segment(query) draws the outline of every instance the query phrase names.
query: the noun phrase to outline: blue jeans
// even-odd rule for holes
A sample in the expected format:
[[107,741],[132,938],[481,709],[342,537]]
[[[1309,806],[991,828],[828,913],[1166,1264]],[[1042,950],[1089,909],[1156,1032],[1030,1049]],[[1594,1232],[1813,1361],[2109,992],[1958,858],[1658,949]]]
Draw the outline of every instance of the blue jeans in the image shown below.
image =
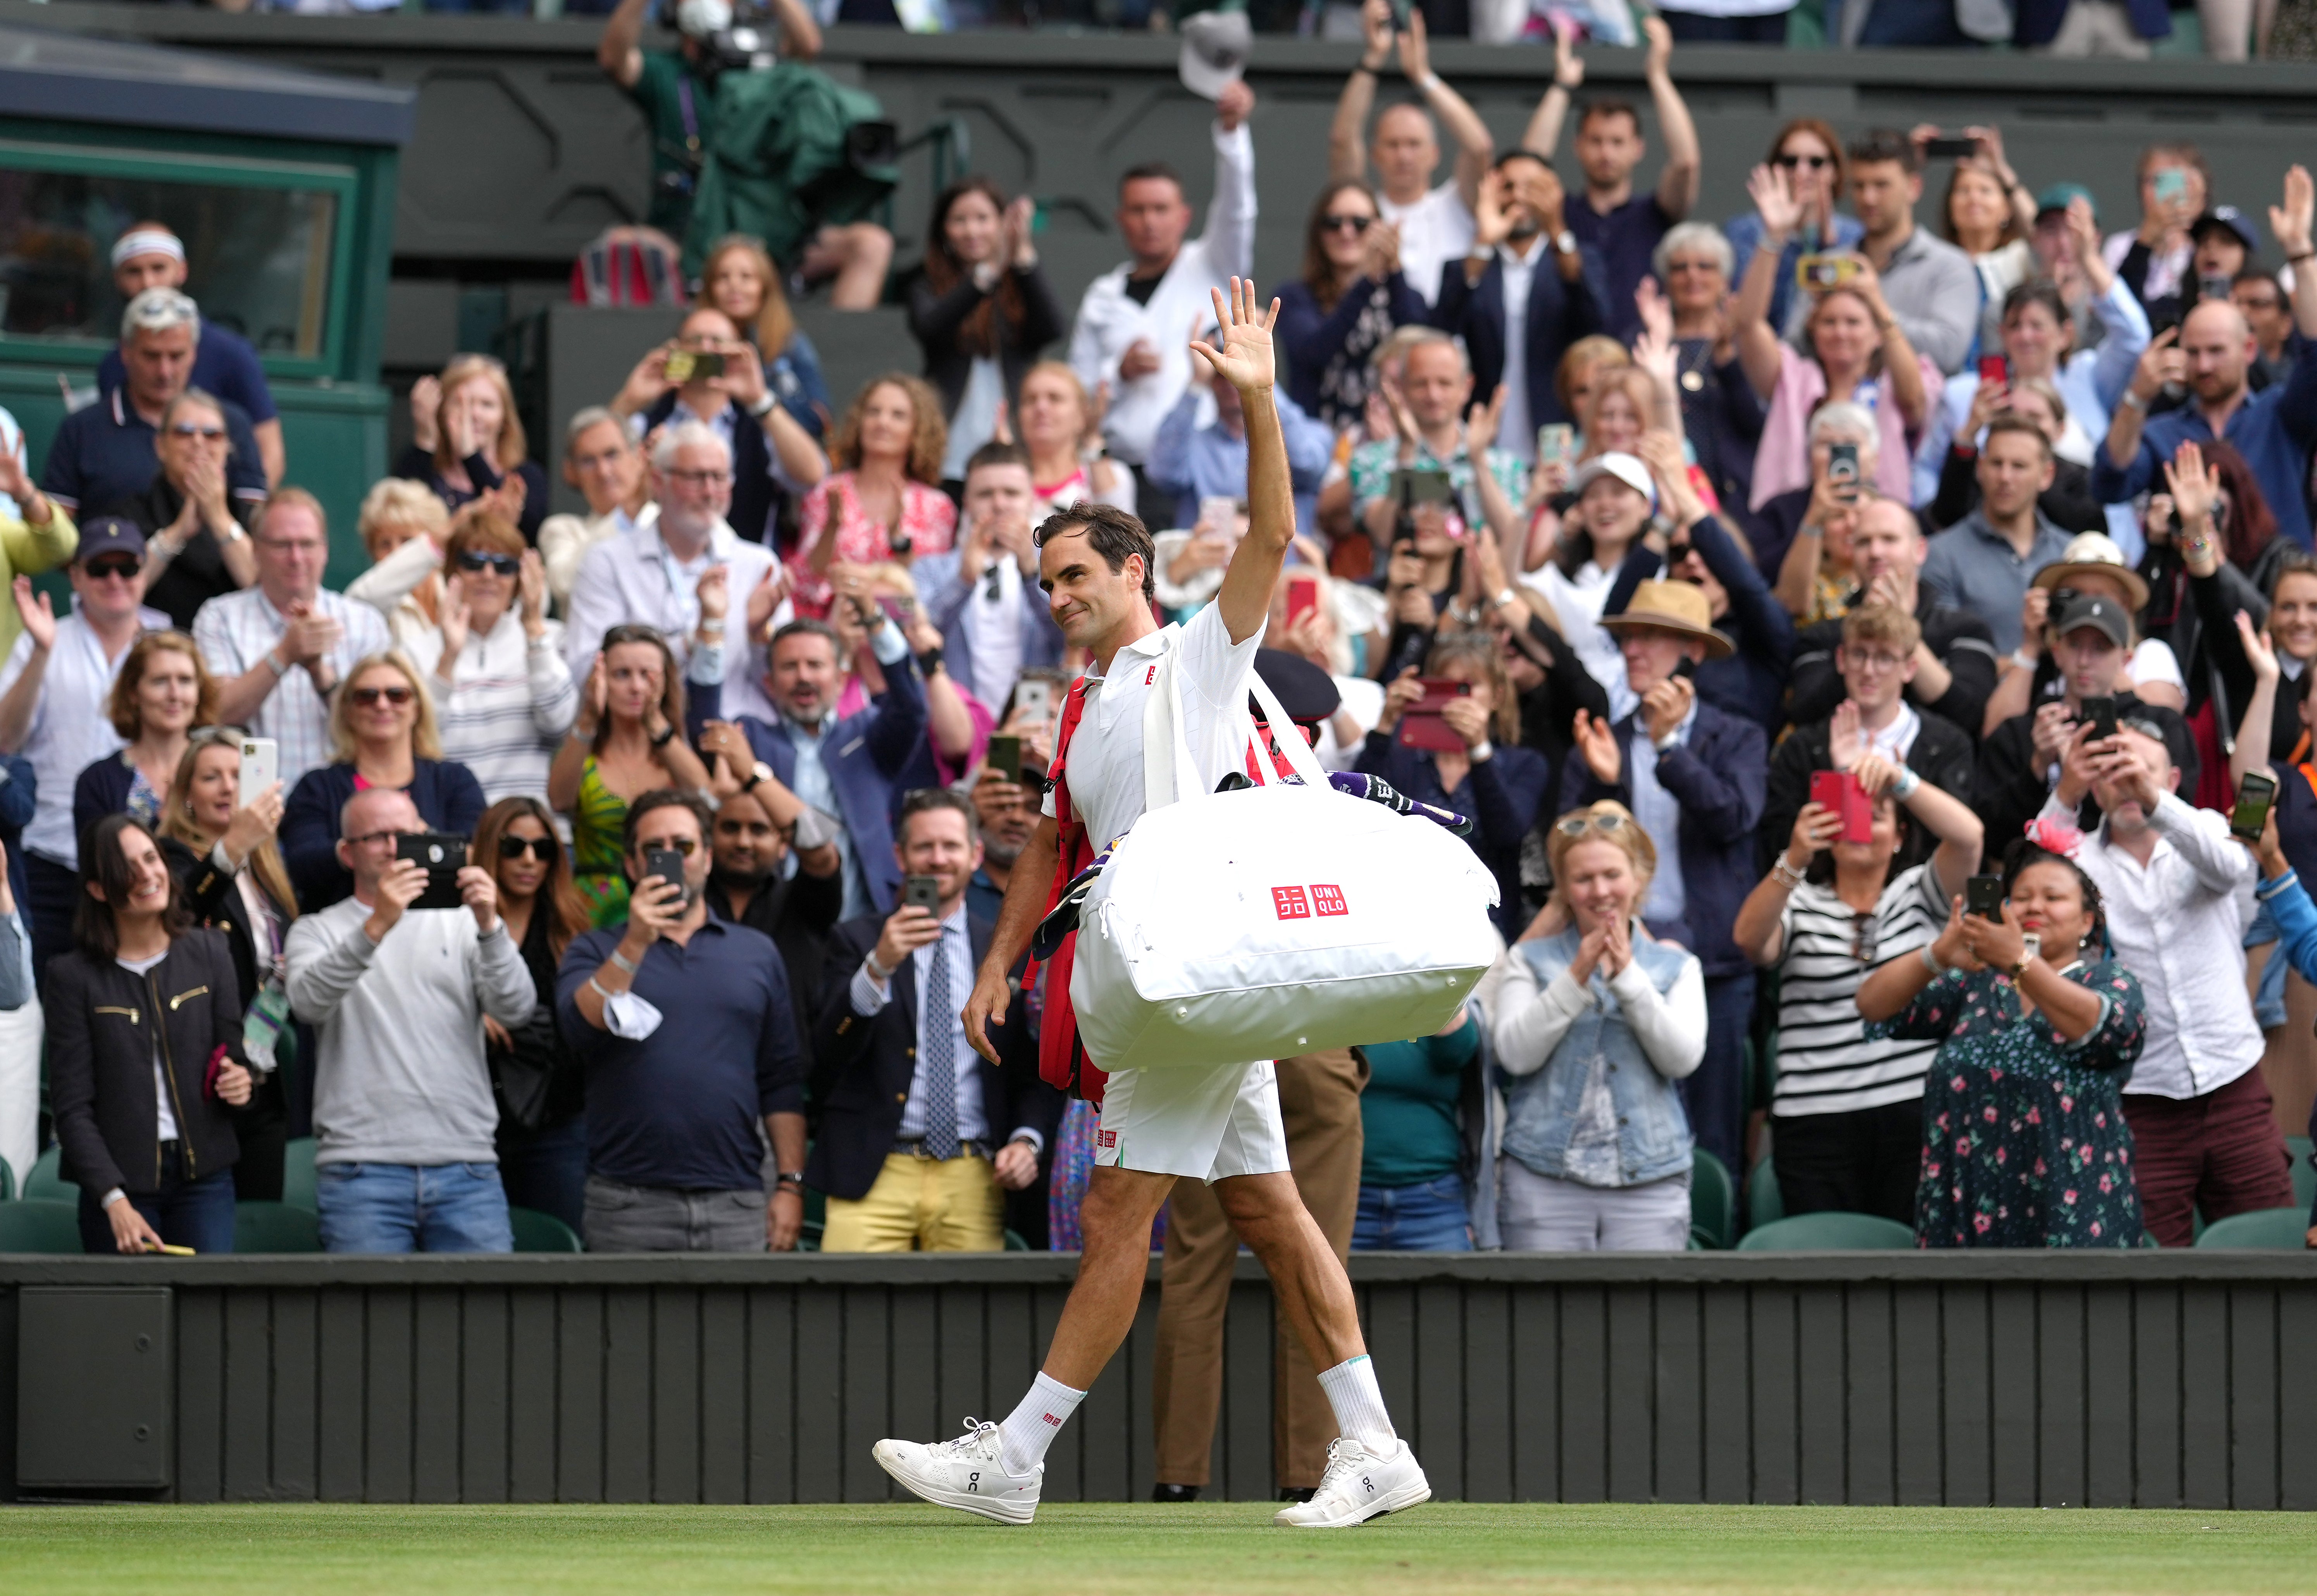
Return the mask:
[[[157,1193],[130,1193],[127,1199],[168,1244],[192,1247],[200,1254],[232,1253],[235,1230],[235,1190],[231,1168],[219,1170],[191,1181],[183,1180],[180,1143],[174,1141],[162,1144],[162,1186]],[[78,1221],[85,1253],[110,1254],[118,1251],[110,1219],[100,1205],[101,1193],[83,1189],[79,1202]]]
[[1461,1176],[1453,1172],[1427,1182],[1394,1187],[1364,1184],[1360,1188],[1351,1250],[1357,1251],[1471,1252],[1469,1220]]
[[496,1166],[473,1163],[425,1166],[332,1162],[317,1170],[317,1207],[325,1253],[511,1253],[513,1248],[507,1206]]

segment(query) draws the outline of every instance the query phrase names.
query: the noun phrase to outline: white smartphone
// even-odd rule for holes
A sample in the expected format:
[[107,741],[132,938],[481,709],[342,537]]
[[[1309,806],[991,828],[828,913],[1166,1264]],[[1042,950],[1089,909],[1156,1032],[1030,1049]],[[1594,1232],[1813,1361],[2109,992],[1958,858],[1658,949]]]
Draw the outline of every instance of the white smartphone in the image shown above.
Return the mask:
[[1024,677],[1016,683],[1015,703],[1017,712],[1027,712],[1035,723],[1043,724],[1051,721],[1053,714],[1053,691],[1051,682],[1041,678]]
[[245,807],[278,781],[278,741],[269,738],[248,737],[240,741],[239,804]]

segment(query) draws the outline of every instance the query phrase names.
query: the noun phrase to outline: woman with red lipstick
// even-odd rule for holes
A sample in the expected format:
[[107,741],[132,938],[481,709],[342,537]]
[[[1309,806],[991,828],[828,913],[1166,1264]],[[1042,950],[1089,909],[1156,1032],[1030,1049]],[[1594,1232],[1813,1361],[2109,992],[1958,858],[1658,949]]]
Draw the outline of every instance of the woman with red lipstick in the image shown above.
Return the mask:
[[1956,897],[1945,932],[1928,948],[1883,964],[1860,985],[1857,1003],[1870,1038],[1941,1040],[1924,1094],[1925,1139],[1914,1225],[1920,1247],[2138,1247],[2143,1233],[2133,1168],[2133,1142],[2121,1109],[2120,1090],[2143,1045],[2143,1003],[2137,978],[2105,957],[2098,889],[2071,857],[2080,839],[2071,826],[2038,820],[2007,855],[2000,920],[1966,914]]

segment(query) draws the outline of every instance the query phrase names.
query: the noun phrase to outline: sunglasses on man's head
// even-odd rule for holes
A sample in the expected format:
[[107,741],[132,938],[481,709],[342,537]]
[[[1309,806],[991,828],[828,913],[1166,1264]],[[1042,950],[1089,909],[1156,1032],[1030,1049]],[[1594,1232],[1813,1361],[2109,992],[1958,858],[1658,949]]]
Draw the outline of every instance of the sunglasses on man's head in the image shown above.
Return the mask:
[[1322,219],[1322,227],[1330,231],[1342,231],[1347,229],[1356,234],[1364,234],[1375,218],[1364,215],[1347,213],[1326,215]]
[[552,863],[559,851],[559,845],[552,835],[530,838],[503,834],[498,840],[498,852],[501,859],[512,860],[522,858],[526,852],[542,863]]
[[188,423],[175,423],[168,428],[172,435],[180,438],[198,438],[207,441],[223,440],[227,435],[225,428],[216,425],[204,426]]
[[117,578],[124,581],[133,579],[141,568],[140,563],[133,558],[122,557],[108,557],[87,562],[83,568],[86,575],[92,580]]
[[459,555],[456,563],[461,571],[478,574],[487,570],[505,577],[514,577],[520,573],[521,562],[518,557],[505,554],[468,549]]
[[356,706],[367,708],[376,706],[381,700],[398,708],[409,704],[414,697],[413,690],[405,684],[386,687],[366,686],[351,690],[351,700]]

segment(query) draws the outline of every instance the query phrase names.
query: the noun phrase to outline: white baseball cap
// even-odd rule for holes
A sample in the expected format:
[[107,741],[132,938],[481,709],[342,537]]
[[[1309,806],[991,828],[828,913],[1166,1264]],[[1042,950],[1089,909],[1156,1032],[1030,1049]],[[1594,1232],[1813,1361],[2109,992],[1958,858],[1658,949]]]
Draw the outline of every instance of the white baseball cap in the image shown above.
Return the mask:
[[1579,467],[1570,480],[1568,490],[1572,496],[1580,496],[1591,483],[1604,477],[1613,477],[1643,496],[1654,508],[1656,502],[1656,488],[1653,476],[1645,462],[1633,454],[1621,451],[1610,451],[1596,457]]

